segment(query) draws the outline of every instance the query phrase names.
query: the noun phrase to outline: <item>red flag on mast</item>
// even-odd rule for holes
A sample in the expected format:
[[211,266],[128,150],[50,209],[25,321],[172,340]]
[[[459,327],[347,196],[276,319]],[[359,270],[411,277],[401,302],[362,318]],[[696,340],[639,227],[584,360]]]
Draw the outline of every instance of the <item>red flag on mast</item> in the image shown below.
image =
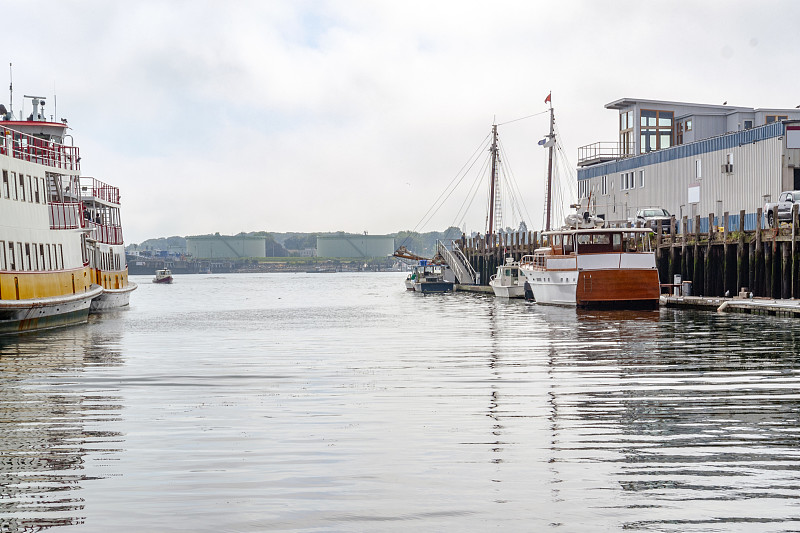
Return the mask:
[[547,103],[551,101],[551,94],[550,92],[546,98],[545,97],[544,103]]

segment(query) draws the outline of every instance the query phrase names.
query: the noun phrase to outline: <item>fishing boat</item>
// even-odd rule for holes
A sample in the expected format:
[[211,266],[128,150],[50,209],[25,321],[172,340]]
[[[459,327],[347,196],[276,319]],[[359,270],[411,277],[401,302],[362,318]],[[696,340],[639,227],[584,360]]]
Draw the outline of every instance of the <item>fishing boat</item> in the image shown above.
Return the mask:
[[524,286],[526,279],[525,275],[521,272],[519,262],[515,261],[512,257],[507,257],[505,264],[497,266],[497,273],[490,278],[489,284],[492,288],[495,296],[509,298],[523,298],[525,290]]
[[537,303],[567,306],[590,307],[657,308],[659,304],[660,286],[654,251],[651,247],[650,237],[652,230],[648,228],[603,228],[601,219],[595,219],[585,212],[583,216],[574,214],[567,218],[567,225],[558,230],[544,231],[548,245],[535,250],[533,255],[525,255],[520,262],[520,268],[526,277]]
[[437,293],[452,292],[454,288],[455,278],[452,272],[445,264],[433,263],[429,263],[426,261],[420,261],[420,264],[414,267],[412,274],[414,281],[414,291],[422,293]]
[[103,293],[103,287],[95,282],[91,266],[92,245],[90,239],[91,229],[87,228],[80,186],[80,155],[78,147],[65,144],[67,121],[55,122],[46,118],[44,97],[28,96],[33,109],[28,118],[13,115],[13,92],[8,109],[0,103],[0,213],[0,334],[17,333],[86,322],[92,301]]
[[103,288],[102,293],[92,301],[90,312],[97,312],[129,305],[130,295],[138,286],[128,279],[128,270],[124,245],[120,215],[120,198],[119,189],[91,177],[82,177],[80,181],[84,223],[87,232],[87,239],[91,268],[92,283],[99,285]]
[[154,278],[152,283],[167,284],[172,283],[173,279],[171,270],[167,269],[161,269],[157,270]]

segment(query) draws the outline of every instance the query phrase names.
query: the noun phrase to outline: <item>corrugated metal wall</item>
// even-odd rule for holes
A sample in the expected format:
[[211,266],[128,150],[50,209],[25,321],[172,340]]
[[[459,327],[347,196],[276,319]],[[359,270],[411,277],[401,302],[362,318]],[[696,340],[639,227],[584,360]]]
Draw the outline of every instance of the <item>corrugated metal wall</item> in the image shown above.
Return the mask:
[[[739,211],[743,209],[752,216],[746,217],[747,229],[755,227],[755,210],[763,205],[767,194],[774,200],[787,184],[783,183],[783,124],[776,123],[749,130],[726,135],[614,162],[594,166],[579,170],[578,181],[588,179],[598,214],[605,215],[607,220],[624,220],[633,217],[637,209],[652,206],[663,207],[680,219],[683,214],[690,217],[698,215],[707,220],[709,212],[721,216],[725,210],[738,219]],[[622,173],[633,172],[635,187],[621,191]],[[689,186],[699,186],[699,204],[689,204]],[[733,173],[722,172],[722,165],[727,163],[728,154],[732,156]],[[601,194],[601,181],[604,174],[607,180],[607,194]],[[644,170],[644,187],[639,187],[639,173]],[[696,166],[699,159],[701,167],[701,178],[697,179]]]

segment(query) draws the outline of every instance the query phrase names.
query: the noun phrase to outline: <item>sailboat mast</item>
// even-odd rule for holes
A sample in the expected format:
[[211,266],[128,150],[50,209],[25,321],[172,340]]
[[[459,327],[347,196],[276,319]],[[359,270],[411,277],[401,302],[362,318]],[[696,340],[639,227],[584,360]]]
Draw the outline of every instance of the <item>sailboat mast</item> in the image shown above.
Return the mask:
[[495,197],[496,193],[496,181],[497,145],[497,125],[495,124],[492,129],[493,138],[491,148],[492,161],[490,181],[489,210],[489,222],[487,235],[493,234],[494,214],[496,201]]
[[551,218],[552,196],[552,174],[554,143],[554,116],[552,102],[549,95],[548,100],[550,104],[550,131],[548,139],[549,143],[548,168],[547,182],[546,199],[546,226],[545,230],[548,231],[551,229]]

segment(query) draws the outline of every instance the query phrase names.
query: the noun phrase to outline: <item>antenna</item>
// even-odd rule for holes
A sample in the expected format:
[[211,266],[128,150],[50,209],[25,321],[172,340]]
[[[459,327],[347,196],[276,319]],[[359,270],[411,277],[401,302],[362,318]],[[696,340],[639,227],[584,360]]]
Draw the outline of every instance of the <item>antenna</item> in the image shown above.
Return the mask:
[[13,83],[12,68],[12,64],[10,61],[9,66],[9,74],[10,86],[9,84],[10,98],[9,109],[11,113],[13,119]]

